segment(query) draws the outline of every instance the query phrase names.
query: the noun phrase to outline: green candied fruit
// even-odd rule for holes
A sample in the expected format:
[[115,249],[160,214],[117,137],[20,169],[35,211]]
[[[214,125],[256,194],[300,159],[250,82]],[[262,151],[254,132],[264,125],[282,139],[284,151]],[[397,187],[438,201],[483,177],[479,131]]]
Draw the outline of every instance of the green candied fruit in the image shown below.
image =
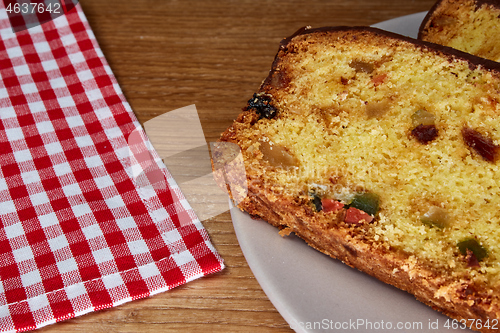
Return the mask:
[[460,251],[463,255],[467,255],[467,250],[471,251],[474,255],[478,261],[480,261],[485,258],[488,254],[486,250],[477,240],[473,238],[469,238],[459,242],[457,245]]
[[360,193],[355,195],[353,199],[349,205],[349,207],[353,207],[363,211],[370,215],[374,216],[378,212],[379,208],[379,196],[373,193],[366,192],[364,193]]
[[423,216],[419,218],[421,222],[429,227],[436,227],[439,229],[443,229],[444,227],[445,226],[439,223],[436,223],[436,221],[428,218],[428,217]]
[[422,223],[431,227],[436,227],[439,229],[443,229],[448,226],[449,222],[449,217],[447,213],[444,209],[435,206],[431,206],[427,212],[422,216],[421,215],[420,220]]
[[435,125],[436,116],[431,113],[425,110],[421,109],[418,109],[411,117],[413,127],[416,127],[420,125],[428,126],[431,125]]

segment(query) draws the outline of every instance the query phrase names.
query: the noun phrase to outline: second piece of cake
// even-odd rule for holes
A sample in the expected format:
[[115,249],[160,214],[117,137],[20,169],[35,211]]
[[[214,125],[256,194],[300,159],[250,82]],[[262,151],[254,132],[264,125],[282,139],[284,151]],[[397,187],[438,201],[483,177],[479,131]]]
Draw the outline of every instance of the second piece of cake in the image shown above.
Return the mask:
[[419,39],[455,48],[477,56],[496,61],[500,61],[500,0],[439,0],[428,13],[421,25],[419,32]]

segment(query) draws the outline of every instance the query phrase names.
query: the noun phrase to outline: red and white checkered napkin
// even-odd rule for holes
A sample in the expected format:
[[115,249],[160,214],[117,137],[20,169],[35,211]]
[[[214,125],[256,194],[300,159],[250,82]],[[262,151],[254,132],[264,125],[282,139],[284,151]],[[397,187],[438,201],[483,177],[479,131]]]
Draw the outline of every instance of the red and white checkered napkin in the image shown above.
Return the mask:
[[4,6],[0,1],[0,316],[0,332],[26,331],[69,318],[161,292],[223,268],[223,261],[211,244],[206,232],[147,139],[121,91],[94,37],[80,6],[66,15],[37,27],[13,34]]

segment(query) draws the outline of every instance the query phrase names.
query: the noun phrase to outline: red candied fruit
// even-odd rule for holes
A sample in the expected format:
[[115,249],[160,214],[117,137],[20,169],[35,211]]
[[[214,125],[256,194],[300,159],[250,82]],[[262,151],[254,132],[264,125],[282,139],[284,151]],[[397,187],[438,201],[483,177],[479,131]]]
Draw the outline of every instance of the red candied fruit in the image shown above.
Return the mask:
[[326,212],[337,212],[343,209],[344,205],[344,204],[334,199],[322,199],[321,204],[322,202],[323,211]]
[[364,223],[370,223],[372,222],[374,218],[370,215],[363,211],[353,207],[350,207],[346,212],[345,220],[344,221],[349,224],[353,224],[360,225]]

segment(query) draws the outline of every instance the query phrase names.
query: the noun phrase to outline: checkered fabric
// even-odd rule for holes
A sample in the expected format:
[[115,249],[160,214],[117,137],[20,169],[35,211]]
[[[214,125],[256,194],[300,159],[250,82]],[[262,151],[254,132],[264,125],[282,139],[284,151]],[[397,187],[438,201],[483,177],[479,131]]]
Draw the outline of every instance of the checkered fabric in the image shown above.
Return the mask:
[[17,33],[13,33],[4,4],[0,5],[0,332],[25,331],[164,291],[200,277],[223,269],[223,262],[211,243],[205,230],[149,142],[122,93],[100,49],[80,7],[43,25]]
[[12,30],[17,32],[31,28],[52,20],[73,10],[78,2],[78,0],[4,0],[5,8],[10,21]]

